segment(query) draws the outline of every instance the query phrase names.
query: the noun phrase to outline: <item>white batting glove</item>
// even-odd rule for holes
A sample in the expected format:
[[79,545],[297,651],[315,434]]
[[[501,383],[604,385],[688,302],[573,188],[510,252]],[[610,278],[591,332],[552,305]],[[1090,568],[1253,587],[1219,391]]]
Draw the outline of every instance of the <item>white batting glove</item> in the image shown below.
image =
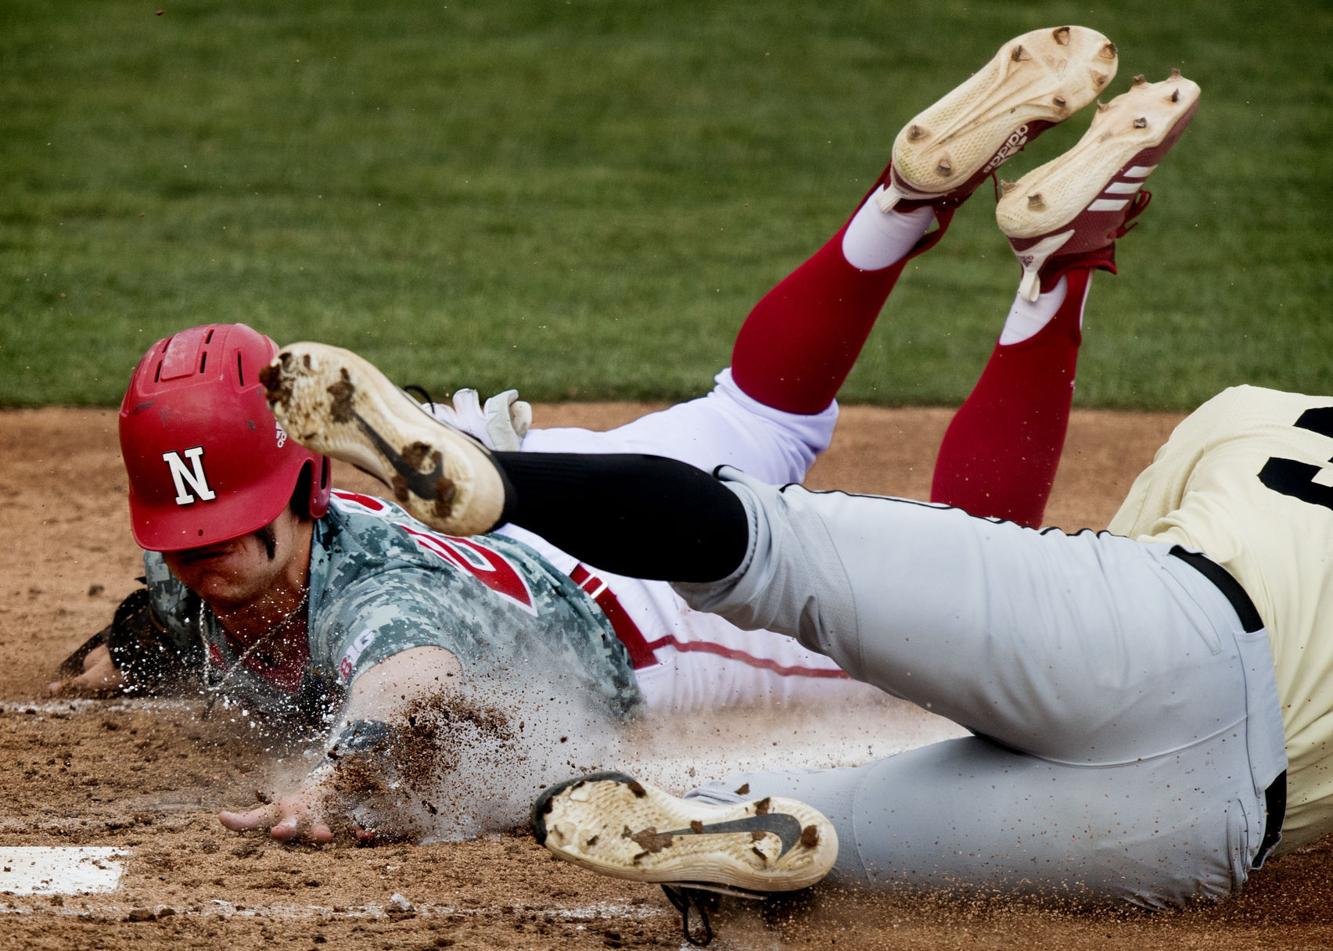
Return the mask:
[[440,404],[434,405],[434,416],[476,438],[492,451],[518,451],[532,423],[532,409],[529,403],[519,399],[517,389],[510,389],[491,397],[482,405],[478,392],[471,388],[463,388],[454,392],[451,406]]

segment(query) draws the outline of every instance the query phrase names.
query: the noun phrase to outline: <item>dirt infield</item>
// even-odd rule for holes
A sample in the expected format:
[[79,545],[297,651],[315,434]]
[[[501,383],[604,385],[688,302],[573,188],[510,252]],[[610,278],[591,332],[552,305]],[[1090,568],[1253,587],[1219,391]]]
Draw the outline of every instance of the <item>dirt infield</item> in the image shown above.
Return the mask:
[[[0,948],[302,948],[582,948],[680,946],[677,921],[657,890],[598,878],[552,860],[519,830],[466,842],[417,846],[294,848],[226,832],[216,823],[216,809],[254,802],[289,765],[185,704],[106,700],[47,702],[41,690],[58,660],[104,622],[141,569],[128,530],[113,413],[91,409],[0,412],[0,492],[9,526],[0,578],[0,851],[19,846],[111,846],[123,850],[123,879],[111,893],[74,896],[0,895]],[[812,909],[748,912],[724,933],[732,947],[977,948],[1308,948],[1333,946],[1333,841],[1275,862],[1255,875],[1244,895],[1224,905],[1162,915],[1106,914],[985,899],[827,897]],[[1067,528],[1104,525],[1132,479],[1176,421],[1175,416],[1077,412],[1048,520]],[[949,414],[941,410],[884,410],[848,408],[834,446],[811,478],[814,484],[921,497],[927,493],[935,448]],[[645,411],[640,405],[537,407],[543,425],[611,425]],[[366,491],[368,483],[354,477],[345,484]]]

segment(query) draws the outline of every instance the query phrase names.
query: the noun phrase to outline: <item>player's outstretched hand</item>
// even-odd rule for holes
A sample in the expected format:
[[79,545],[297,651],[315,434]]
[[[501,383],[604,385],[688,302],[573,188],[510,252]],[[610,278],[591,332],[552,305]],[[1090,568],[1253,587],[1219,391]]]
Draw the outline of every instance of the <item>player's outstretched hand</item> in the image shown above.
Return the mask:
[[53,696],[86,694],[101,695],[116,692],[123,684],[123,676],[113,663],[109,649],[104,645],[99,645],[88,652],[82,660],[82,673],[50,682],[47,686],[47,693]]
[[376,837],[371,830],[363,828],[355,817],[328,814],[329,802],[339,802],[342,797],[331,797],[329,783],[332,774],[325,765],[311,772],[296,791],[250,810],[241,812],[225,810],[219,813],[219,820],[224,827],[234,832],[246,832],[266,829],[274,840],[293,843],[304,841],[320,845],[335,841],[335,834],[331,822],[336,821],[342,829],[351,829],[357,841],[370,842]]
[[312,776],[294,793],[246,812],[223,811],[218,814],[222,825],[231,831],[244,832],[266,828],[272,838],[285,842],[296,842],[304,839],[317,844],[326,844],[334,841],[334,833],[324,817],[323,805],[325,791],[319,777]]

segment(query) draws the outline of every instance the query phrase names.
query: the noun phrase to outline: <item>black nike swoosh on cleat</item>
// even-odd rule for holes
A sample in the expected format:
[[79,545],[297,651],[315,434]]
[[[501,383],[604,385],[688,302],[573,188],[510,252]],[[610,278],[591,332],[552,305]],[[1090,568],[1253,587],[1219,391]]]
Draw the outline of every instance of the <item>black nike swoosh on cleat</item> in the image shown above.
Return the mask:
[[802,827],[799,821],[791,815],[780,813],[749,816],[741,819],[709,824],[701,824],[698,829],[690,828],[674,830],[659,834],[665,836],[708,835],[759,831],[774,834],[780,838],[782,845],[779,859],[794,847],[802,836]]
[[404,480],[410,490],[421,499],[434,500],[438,498],[437,483],[443,476],[443,464],[442,459],[436,462],[434,469],[425,473],[420,472],[409,464],[398,450],[394,448],[358,413],[353,413],[354,417],[358,425],[381,454]]

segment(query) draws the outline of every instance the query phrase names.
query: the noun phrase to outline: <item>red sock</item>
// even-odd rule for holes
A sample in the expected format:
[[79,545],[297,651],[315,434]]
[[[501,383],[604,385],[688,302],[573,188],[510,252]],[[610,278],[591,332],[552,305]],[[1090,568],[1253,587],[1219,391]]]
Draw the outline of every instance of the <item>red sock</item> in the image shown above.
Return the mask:
[[1031,338],[1009,345],[997,344],[978,382],[946,431],[936,462],[931,500],[960,508],[976,516],[1004,518],[1033,528],[1041,525],[1066,435],[1081,336],[1080,321],[1091,269],[1066,271],[1066,297],[1052,319]]
[[[855,362],[907,259],[875,271],[861,271],[846,261],[841,243],[850,220],[817,252],[759,301],[738,333],[731,360],[732,378],[745,393],[768,406],[796,414],[816,414],[830,405]],[[857,206],[858,210],[888,175],[887,169]]]

